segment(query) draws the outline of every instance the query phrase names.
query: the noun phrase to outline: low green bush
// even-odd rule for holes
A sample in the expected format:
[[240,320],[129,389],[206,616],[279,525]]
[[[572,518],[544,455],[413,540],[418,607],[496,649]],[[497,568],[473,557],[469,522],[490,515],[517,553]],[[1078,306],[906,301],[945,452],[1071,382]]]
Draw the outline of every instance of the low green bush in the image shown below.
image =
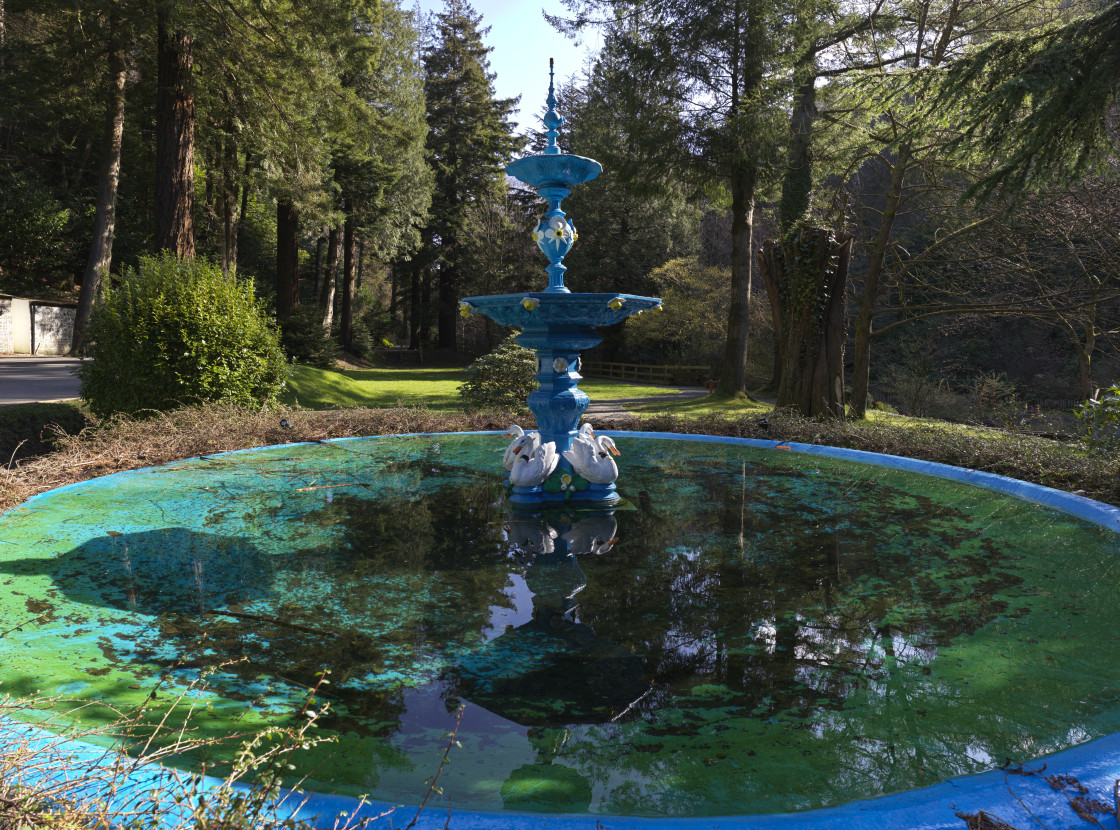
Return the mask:
[[515,335],[511,335],[490,353],[479,358],[466,368],[467,382],[457,388],[465,410],[469,412],[487,409],[525,410],[527,396],[537,388],[536,375],[537,358],[535,352],[518,344]]
[[274,402],[285,384],[288,370],[275,327],[270,323],[255,296],[252,282],[223,274],[216,264],[202,259],[182,260],[166,254],[142,259],[136,269],[128,269],[108,287],[91,320],[88,335],[94,360],[81,368],[82,396],[100,418],[117,412],[134,413],[145,409],[166,410],[190,403],[221,401],[245,406]]
[[1091,449],[1098,452],[1109,453],[1120,452],[1120,384],[1111,387],[1085,403],[1077,414],[1082,438]]

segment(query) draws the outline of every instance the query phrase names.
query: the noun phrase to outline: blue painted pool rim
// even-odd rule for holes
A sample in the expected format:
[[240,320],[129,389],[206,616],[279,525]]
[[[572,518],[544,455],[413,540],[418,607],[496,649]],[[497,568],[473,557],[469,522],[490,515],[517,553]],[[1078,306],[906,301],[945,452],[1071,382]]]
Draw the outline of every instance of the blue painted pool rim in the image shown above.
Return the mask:
[[[1067,826],[1076,819],[1066,796],[1050,787],[1040,776],[998,770],[949,780],[924,788],[801,813],[690,818],[654,818],[602,815],[565,815],[478,811],[432,807],[425,810],[414,826],[422,830],[554,830],[763,830],[797,828],[808,830],[861,830],[865,828],[908,830],[958,830],[964,824],[956,814],[986,811],[1015,826]],[[1120,533],[1120,509],[1069,493],[1007,477],[929,461],[842,448],[771,440],[655,432],[603,431],[614,438],[651,438],[736,445],[842,459],[963,482],[1051,507]],[[113,753],[82,741],[63,739],[38,727],[0,717],[0,743],[28,742],[51,749],[52,762],[23,774],[23,785],[46,786],[73,779],[84,770],[106,770],[115,763]],[[415,817],[417,806],[360,801],[350,797],[313,792],[285,791],[276,815],[299,817],[324,830],[335,827],[338,816],[377,819],[370,827],[401,828]],[[1026,770],[1071,776],[1088,788],[1091,797],[1111,799],[1114,784],[1120,777],[1120,732],[1026,763]],[[123,784],[110,794],[92,784],[88,792],[71,791],[79,799],[106,800],[119,806],[151,804],[153,790],[189,776],[179,771],[153,766],[134,767]],[[482,432],[428,433],[331,439],[325,443],[449,435],[500,435],[501,431]],[[176,826],[187,813],[170,802],[160,808],[163,828]],[[225,784],[220,778],[200,777],[197,793],[213,793]],[[288,444],[217,453],[203,458],[232,455],[303,444]],[[89,484],[81,481],[30,498],[27,505],[58,491]],[[149,467],[101,477],[105,480],[159,467]]]

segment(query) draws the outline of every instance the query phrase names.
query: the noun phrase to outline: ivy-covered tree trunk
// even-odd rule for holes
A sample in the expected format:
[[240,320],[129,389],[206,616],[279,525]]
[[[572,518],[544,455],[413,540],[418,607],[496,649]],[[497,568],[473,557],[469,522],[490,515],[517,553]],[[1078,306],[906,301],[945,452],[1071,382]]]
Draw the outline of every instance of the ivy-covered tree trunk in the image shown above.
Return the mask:
[[781,243],[768,239],[759,254],[760,269],[775,311],[775,330],[783,360],[777,398],[777,407],[789,407],[808,417],[845,418],[844,345],[847,331],[846,308],[846,284],[849,271],[853,236],[847,233],[837,234],[827,229],[802,225],[794,228]]

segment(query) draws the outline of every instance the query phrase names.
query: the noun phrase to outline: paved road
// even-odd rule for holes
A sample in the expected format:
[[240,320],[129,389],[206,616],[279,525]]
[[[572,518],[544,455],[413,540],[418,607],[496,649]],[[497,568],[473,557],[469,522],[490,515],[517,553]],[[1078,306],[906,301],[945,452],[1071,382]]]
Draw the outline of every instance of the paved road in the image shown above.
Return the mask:
[[80,383],[74,373],[82,361],[77,358],[46,356],[0,356],[0,405],[11,404],[73,400],[79,397]]

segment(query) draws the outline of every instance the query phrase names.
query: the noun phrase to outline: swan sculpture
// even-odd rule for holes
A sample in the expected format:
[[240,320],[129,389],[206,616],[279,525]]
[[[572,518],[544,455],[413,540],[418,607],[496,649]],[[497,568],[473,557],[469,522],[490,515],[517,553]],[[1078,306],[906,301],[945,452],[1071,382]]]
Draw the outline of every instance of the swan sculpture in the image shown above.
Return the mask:
[[514,438],[505,451],[503,458],[503,466],[508,471],[512,471],[515,463],[520,457],[531,455],[541,443],[539,433],[533,432],[526,433],[519,425],[511,425],[506,435]]
[[618,476],[618,468],[611,455],[620,455],[612,439],[606,436],[595,436],[590,424],[585,424],[574,438],[572,448],[563,453],[563,457],[569,462],[577,473],[589,482],[596,484],[612,484]]
[[509,476],[512,484],[524,487],[535,487],[543,483],[555,470],[561,457],[556,451],[555,443],[548,442],[535,447],[531,452],[523,452],[517,455]]

